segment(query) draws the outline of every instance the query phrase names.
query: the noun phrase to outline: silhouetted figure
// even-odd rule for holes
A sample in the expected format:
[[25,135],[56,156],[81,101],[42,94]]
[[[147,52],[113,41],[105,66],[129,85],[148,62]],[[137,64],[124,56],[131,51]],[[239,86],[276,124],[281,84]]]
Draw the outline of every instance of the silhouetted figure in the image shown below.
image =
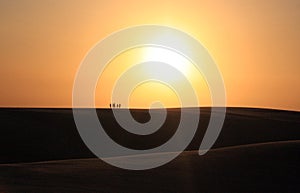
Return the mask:
[[121,104],[111,103],[109,104],[110,108],[121,108]]

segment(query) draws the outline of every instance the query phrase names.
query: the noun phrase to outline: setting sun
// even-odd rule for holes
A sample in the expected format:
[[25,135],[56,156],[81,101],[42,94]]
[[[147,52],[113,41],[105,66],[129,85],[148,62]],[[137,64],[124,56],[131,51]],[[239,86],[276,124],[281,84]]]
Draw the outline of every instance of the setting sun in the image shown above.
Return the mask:
[[[123,73],[137,65],[147,62],[161,62],[160,67],[156,65],[145,65],[137,70],[133,76],[147,77],[153,75],[157,77],[173,84],[177,87],[184,87],[183,81],[188,81],[194,89],[198,99],[198,103],[204,106],[211,106],[211,101],[210,92],[205,80],[201,73],[187,58],[175,51],[168,48],[155,46],[145,46],[127,50],[113,58],[99,77],[95,95],[95,103],[97,107],[106,106],[112,101],[112,92],[114,89],[116,83]],[[117,96],[118,102],[123,103],[123,108],[127,104],[134,108],[149,108],[152,102],[161,101],[165,107],[179,107],[181,106],[179,97],[165,82],[152,80],[149,80],[142,84],[138,84],[129,96],[124,93]],[[178,72],[176,75],[165,66],[169,66]],[[190,101],[188,106],[196,106],[195,102]],[[125,82],[124,85],[131,86],[129,82]]]
[[180,81],[180,79],[190,77],[192,74],[192,70],[198,70],[194,68],[193,69],[193,64],[186,58],[180,54],[167,48],[157,47],[145,47],[147,48],[143,48],[143,51],[142,60],[149,61],[155,61],[162,62],[166,64],[170,65],[175,68],[183,74],[183,76],[181,77],[174,76],[174,75],[168,72],[160,71],[160,69],[150,68],[145,69],[145,73],[153,71],[155,71],[161,74],[161,76],[167,76],[169,80],[176,81]]

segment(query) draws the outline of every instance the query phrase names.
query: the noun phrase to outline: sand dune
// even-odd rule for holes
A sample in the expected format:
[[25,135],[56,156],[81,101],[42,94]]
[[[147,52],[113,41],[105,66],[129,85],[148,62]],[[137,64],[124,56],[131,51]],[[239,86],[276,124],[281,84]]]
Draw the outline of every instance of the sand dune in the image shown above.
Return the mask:
[[[95,157],[84,144],[79,135],[74,122],[71,109],[0,109],[0,117],[1,127],[0,144],[1,150],[0,163],[10,163],[54,160],[84,158],[91,158]],[[213,148],[256,143],[300,139],[300,112],[295,112],[261,109],[237,108],[228,108],[224,125],[221,133]],[[158,146],[168,140],[176,130],[180,116],[180,109],[169,109],[168,112],[167,120],[160,130],[148,136],[141,137],[129,133],[122,129],[113,118],[111,110],[107,109],[102,109],[98,111],[101,122],[109,135],[119,143],[124,146],[139,149],[146,149]],[[187,150],[194,150],[198,149],[206,129],[210,116],[210,108],[201,108],[200,124],[196,134],[193,140],[187,148]],[[149,115],[147,110],[133,110],[132,113],[137,120],[143,122],[149,120]]]
[[[215,149],[204,156],[198,156],[197,151],[187,151],[183,153],[177,158],[167,165],[155,169],[144,171],[132,171],[124,170],[112,167],[97,159],[79,159],[17,164],[2,164],[0,167],[0,191],[7,192],[204,192],[299,192],[300,188],[298,184],[300,168],[299,163],[300,140],[294,141],[276,142],[247,145]],[[146,155],[151,156],[155,159],[156,155]]]
[[[223,129],[212,150],[203,156],[198,156],[197,152],[206,129],[210,116],[210,108],[201,108],[200,123],[196,135],[184,153],[171,162],[161,167],[145,171],[131,171],[119,169],[111,166],[98,159],[91,153],[82,141],[75,126],[71,109],[0,109],[0,119],[1,123],[0,136],[0,192],[154,192],[299,192],[300,154],[300,112],[247,108],[228,108]],[[98,112],[101,123],[105,127],[108,134],[122,145],[139,149],[145,149],[158,146],[169,139],[177,127],[180,116],[180,109],[168,109],[167,120],[160,130],[148,136],[140,138],[121,129],[113,117],[110,109],[99,109]],[[131,110],[136,120],[143,122],[149,120],[148,110]],[[130,162],[130,156],[125,159],[111,158]],[[157,154],[142,156],[149,156],[157,160]]]

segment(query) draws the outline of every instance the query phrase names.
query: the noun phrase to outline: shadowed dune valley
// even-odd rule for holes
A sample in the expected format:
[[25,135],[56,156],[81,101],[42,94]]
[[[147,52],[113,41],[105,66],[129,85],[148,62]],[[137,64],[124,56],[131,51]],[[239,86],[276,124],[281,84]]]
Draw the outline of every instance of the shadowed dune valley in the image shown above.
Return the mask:
[[[200,108],[200,122],[195,136],[184,152],[169,163],[154,169],[139,171],[121,169],[110,165],[95,157],[85,145],[76,128],[73,118],[72,109],[37,109],[3,108],[0,111],[1,130],[0,141],[1,152],[0,163],[0,192],[85,192],[299,192],[300,166],[300,112],[265,109],[245,108],[228,108],[223,129],[212,149],[206,155],[198,156],[198,150],[210,117],[211,108]],[[100,122],[105,126],[107,134],[121,145],[141,149],[153,148],[167,141],[173,134],[177,127],[181,109],[167,109],[166,121],[159,130],[143,139],[138,138],[134,134],[130,135],[120,128],[114,117],[111,109],[98,109],[97,111]],[[150,119],[148,110],[136,109],[131,109],[132,116],[139,122],[145,122]],[[140,155],[141,160],[145,156],[155,159],[160,155],[154,154]],[[119,161],[130,162],[131,154]],[[163,152],[163,154],[170,154],[173,152]],[[111,157],[117,161],[121,158]],[[159,109],[154,113],[161,113]]]

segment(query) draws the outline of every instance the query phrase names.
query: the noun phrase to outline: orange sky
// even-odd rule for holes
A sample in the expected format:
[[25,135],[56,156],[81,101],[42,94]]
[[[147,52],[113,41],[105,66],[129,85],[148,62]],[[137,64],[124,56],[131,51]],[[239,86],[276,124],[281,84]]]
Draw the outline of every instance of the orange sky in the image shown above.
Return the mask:
[[[0,1],[0,63],[1,67],[0,76],[0,106],[29,107],[71,107],[72,99],[72,87],[77,69],[88,50],[100,40],[114,31],[134,25],[149,24],[157,24],[166,25],[177,28],[190,34],[199,40],[208,50],[218,65],[223,77],[226,88],[227,106],[239,106],[262,107],[300,110],[300,53],[300,1],[296,0],[285,1],[281,0],[263,1],[258,0],[180,1],[171,0],[167,1],[62,1],[46,0],[40,1]],[[168,106],[176,106],[177,102],[173,92],[166,90],[162,98],[166,101]],[[157,93],[151,96],[143,95],[144,100],[137,102],[132,102],[132,106],[142,107],[155,97]],[[144,84],[132,97],[140,98],[148,87]],[[106,106],[110,99],[104,97],[95,101],[100,106]],[[154,90],[163,89],[161,85],[152,85]],[[104,80],[109,85],[108,79]],[[173,102],[168,101],[171,97]]]

